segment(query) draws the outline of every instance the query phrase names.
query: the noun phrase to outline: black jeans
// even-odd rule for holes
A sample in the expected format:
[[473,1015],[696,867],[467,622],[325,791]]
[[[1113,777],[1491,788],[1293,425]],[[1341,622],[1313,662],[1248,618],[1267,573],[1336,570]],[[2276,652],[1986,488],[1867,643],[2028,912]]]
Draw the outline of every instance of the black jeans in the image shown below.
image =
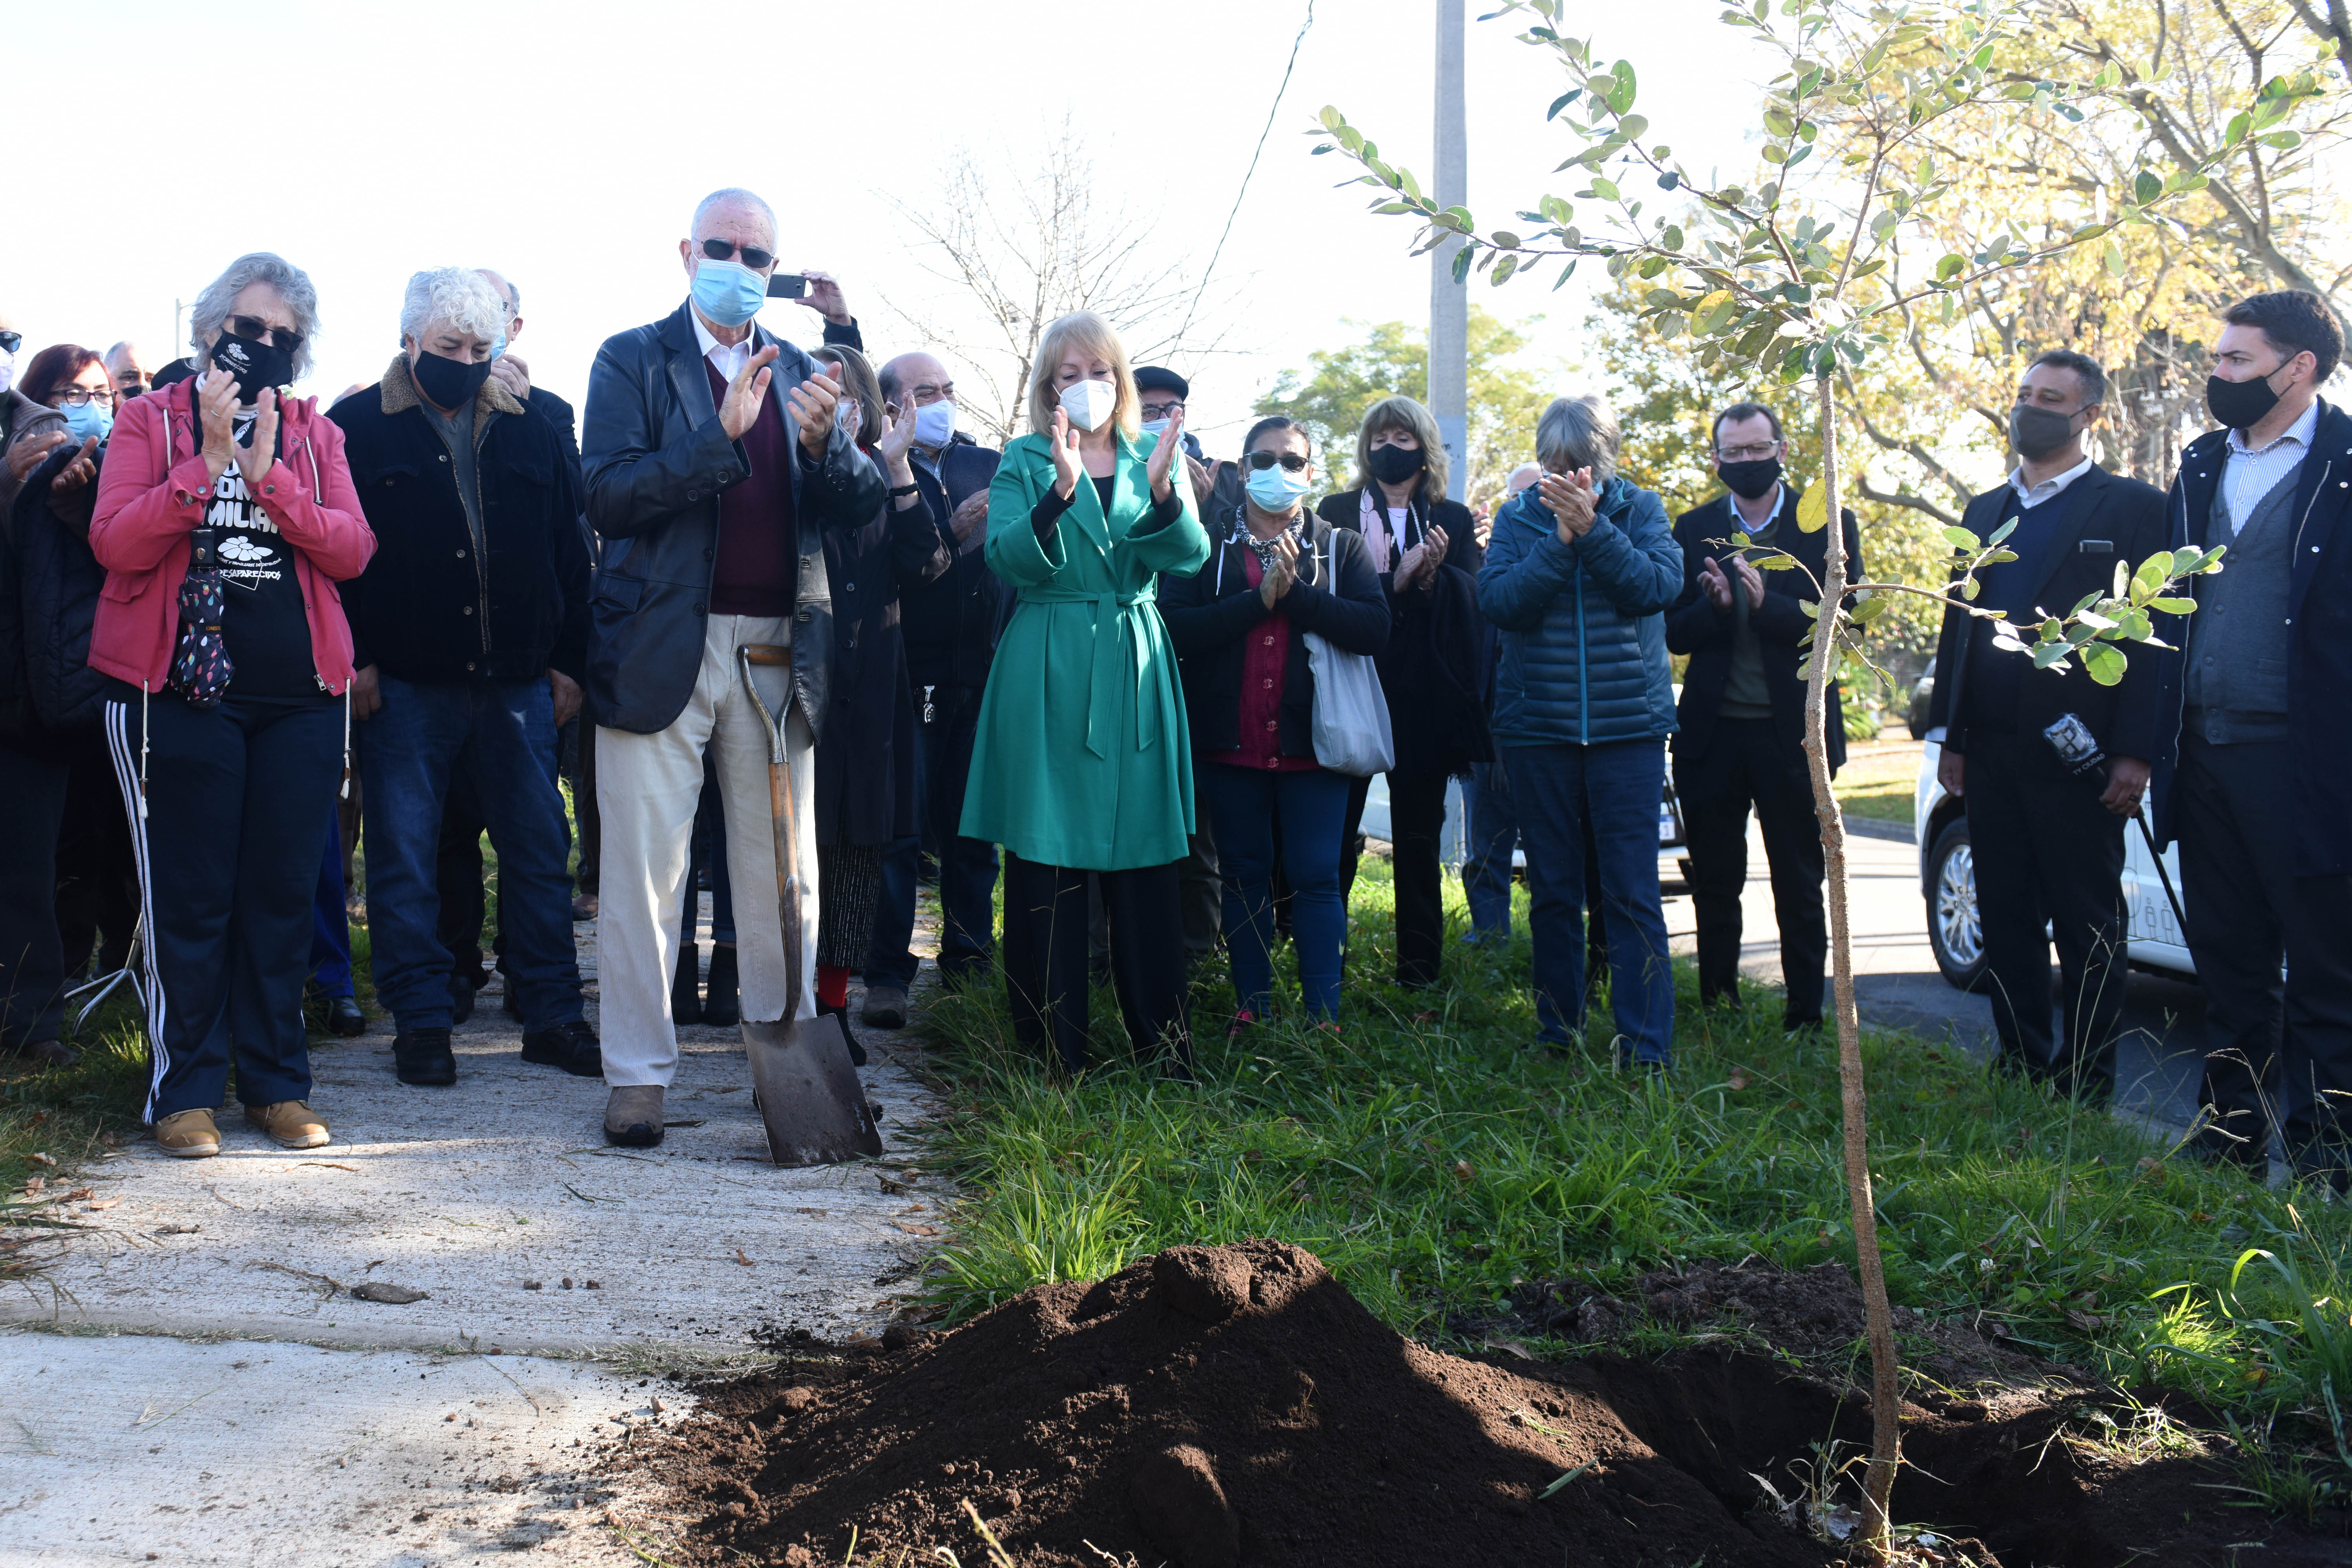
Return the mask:
[[2284,1155],[2300,1171],[2352,1169],[2352,876],[2297,876],[2294,775],[2287,742],[2213,745],[2184,734],[2175,791],[2188,940],[2207,999],[2207,1059],[2200,1100],[2222,1129],[2200,1135],[2208,1151],[2252,1163],[2262,1160],[2267,1141],[2266,1121],[2274,1116],[2284,1136]]
[[138,881],[130,834],[104,738],[95,728],[75,733],[65,748],[71,770],[61,824],[58,829],[56,911],[65,975],[79,976],[87,969],[95,950],[100,973],[110,973],[122,967],[139,921]]
[[1823,889],[1824,856],[1804,752],[1778,737],[1772,720],[1718,719],[1706,752],[1695,758],[1675,757],[1675,788],[1685,813],[1702,1002],[1737,997],[1743,931],[1741,898],[1748,878],[1748,821],[1751,804],[1760,825],[1770,873],[1786,994],[1784,1022],[1792,1028],[1815,1025],[1822,1020],[1823,979],[1828,946]]
[[152,1076],[144,1116],[151,1122],[187,1110],[220,1106],[233,1061],[239,1100],[251,1107],[309,1099],[311,1084],[302,1010],[320,862],[340,778],[344,710],[340,700],[226,698],[210,711],[191,708],[172,693],[157,693],[146,702],[146,817],[139,817],[142,703],[110,699],[104,721],[142,869],[149,939],[144,956]]
[[919,838],[894,842],[884,858],[882,895],[865,975],[866,985],[910,986],[919,965],[909,946],[916,915],[919,853],[929,852],[937,861],[940,921],[939,965],[943,979],[963,979],[987,968],[994,952],[994,895],[999,868],[995,845],[959,834],[974,748],[981,692],[977,688],[929,687],[928,708],[919,696],[915,737]]
[[[2105,1100],[2114,1089],[2116,1041],[2127,974],[2127,919],[2120,887],[2126,821],[2100,804],[2105,774],[2070,775],[2042,735],[1972,734],[1966,760],[1964,794],[2000,1065],[2056,1084],[2064,1091]],[[2050,990],[2050,950],[2054,942],[2060,964],[2062,1033],[2053,1034]]]
[[0,1050],[13,1051],[28,1044],[58,1038],[62,1026],[65,975],[57,916],[57,850],[72,769],[68,750],[45,737],[22,742],[0,741]]
[[[1438,983],[1444,949],[1443,872],[1439,856],[1449,774],[1401,767],[1386,774],[1390,799],[1398,984],[1408,986],[1431,986]],[[1351,788],[1342,834],[1340,884],[1343,909],[1349,906],[1361,848],[1360,823],[1368,796],[1370,779],[1357,779]]]
[[1003,960],[1017,1040],[1040,1053],[1049,1047],[1072,1072],[1087,1065],[1089,986],[1087,889],[1089,876],[1097,879],[1111,931],[1111,970],[1129,1037],[1139,1057],[1164,1049],[1188,1068],[1192,1058],[1184,955],[1179,910],[1177,864],[1099,873],[1027,862],[1009,853],[1005,857]]

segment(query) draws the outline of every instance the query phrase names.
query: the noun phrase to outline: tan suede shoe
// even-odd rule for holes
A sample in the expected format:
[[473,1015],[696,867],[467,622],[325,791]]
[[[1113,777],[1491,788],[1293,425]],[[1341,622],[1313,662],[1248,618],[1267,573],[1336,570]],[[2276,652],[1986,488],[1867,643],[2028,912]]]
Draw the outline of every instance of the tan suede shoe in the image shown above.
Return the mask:
[[603,1129],[608,1143],[628,1147],[648,1147],[659,1144],[664,1137],[663,1110],[665,1090],[661,1085],[615,1087],[611,1089]]
[[293,1100],[262,1107],[246,1106],[245,1120],[283,1148],[306,1149],[325,1145],[331,1139],[326,1123],[302,1101]]
[[219,1136],[211,1110],[204,1109],[194,1109],[166,1116],[155,1124],[156,1142],[163,1152],[179,1158],[200,1158],[216,1155],[219,1151]]

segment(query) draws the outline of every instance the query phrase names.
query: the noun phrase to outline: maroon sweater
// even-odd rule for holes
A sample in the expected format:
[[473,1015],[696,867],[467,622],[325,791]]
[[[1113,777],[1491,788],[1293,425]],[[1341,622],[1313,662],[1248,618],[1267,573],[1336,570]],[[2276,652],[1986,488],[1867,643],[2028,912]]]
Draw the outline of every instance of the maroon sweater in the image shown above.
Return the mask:
[[[769,617],[790,616],[796,592],[796,521],[791,474],[790,435],[782,416],[781,389],[772,382],[761,410],[738,442],[750,461],[747,478],[723,491],[709,602],[711,614]],[[715,406],[723,405],[728,384],[707,356],[701,361],[710,384]]]

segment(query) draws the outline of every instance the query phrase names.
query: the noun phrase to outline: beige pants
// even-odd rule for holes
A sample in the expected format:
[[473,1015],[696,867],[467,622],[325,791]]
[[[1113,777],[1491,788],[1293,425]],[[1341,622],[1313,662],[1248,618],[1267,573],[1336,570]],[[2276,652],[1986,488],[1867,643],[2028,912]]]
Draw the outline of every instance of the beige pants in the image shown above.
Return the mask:
[[[749,1022],[815,1016],[814,984],[819,915],[812,746],[805,720],[794,707],[788,723],[787,757],[797,816],[802,986],[798,998],[787,997],[769,781],[770,737],[744,687],[738,647],[786,641],[786,619],[709,616],[701,664],[689,702],[667,729],[646,735],[600,726],[597,737],[597,796],[602,823],[598,973],[604,1078],[614,1087],[670,1084],[678,1056],[668,994],[677,961],[680,915],[688,889],[689,841],[709,748],[721,795],[738,941],[741,1015]],[[789,668],[762,665],[753,668],[761,697],[775,713],[791,701]]]

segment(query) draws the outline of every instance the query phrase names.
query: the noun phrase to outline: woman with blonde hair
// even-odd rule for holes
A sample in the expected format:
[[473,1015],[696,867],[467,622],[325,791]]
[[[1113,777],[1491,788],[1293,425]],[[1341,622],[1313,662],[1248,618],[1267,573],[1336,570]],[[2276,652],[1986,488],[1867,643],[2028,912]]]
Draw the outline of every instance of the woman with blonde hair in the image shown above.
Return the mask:
[[[1412,397],[1393,395],[1375,403],[1366,413],[1356,441],[1358,488],[1326,497],[1317,510],[1325,522],[1361,533],[1392,613],[1393,626],[1377,664],[1391,715],[1396,762],[1387,777],[1393,860],[1396,979],[1408,987],[1431,987],[1439,981],[1444,943],[1443,874],[1438,852],[1449,780],[1493,759],[1485,715],[1494,637],[1477,611],[1476,578],[1483,557],[1471,512],[1447,497],[1449,462],[1434,416]],[[1353,888],[1369,780],[1357,780],[1344,821],[1341,877],[1343,897]]]
[[1003,957],[1018,1038],[1034,1049],[1049,1045],[1070,1071],[1087,1062],[1088,962],[1087,874],[1098,873],[1111,928],[1113,976],[1130,1037],[1139,1052],[1164,1051],[1178,1076],[1190,1075],[1191,1049],[1177,876],[1193,825],[1194,782],[1176,657],[1155,604],[1158,574],[1193,575],[1210,553],[1190,484],[1171,482],[1182,430],[1181,409],[1157,438],[1140,436],[1135,383],[1125,349],[1101,316],[1081,311],[1054,321],[1041,341],[1028,406],[1032,432],[1009,443],[990,490],[986,562],[1019,595],[993,662],[981,713],[961,834],[1006,847]]

